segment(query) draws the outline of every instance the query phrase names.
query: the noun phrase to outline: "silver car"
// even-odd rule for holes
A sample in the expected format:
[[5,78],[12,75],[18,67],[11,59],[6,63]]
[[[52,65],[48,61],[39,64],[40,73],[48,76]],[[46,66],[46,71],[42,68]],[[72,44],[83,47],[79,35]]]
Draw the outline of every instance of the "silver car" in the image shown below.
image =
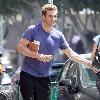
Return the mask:
[[14,94],[15,95],[13,84],[13,83],[9,75],[9,74],[4,71],[5,72],[0,73],[0,100],[16,100],[13,98],[15,98]]

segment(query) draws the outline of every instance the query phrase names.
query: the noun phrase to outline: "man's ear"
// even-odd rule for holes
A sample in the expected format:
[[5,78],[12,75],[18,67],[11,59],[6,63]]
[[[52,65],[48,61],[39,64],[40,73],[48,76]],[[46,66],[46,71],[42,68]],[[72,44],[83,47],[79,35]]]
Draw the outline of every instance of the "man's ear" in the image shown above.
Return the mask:
[[42,15],[43,20],[45,20],[45,15]]

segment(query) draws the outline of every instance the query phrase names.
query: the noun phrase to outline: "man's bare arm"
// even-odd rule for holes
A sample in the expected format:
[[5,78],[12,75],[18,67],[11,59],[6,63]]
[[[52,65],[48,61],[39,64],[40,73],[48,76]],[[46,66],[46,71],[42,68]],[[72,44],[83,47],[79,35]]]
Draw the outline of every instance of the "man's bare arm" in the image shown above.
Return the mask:
[[92,66],[92,62],[91,61],[81,57],[80,55],[75,52],[69,47],[68,48],[64,50],[64,52],[67,56],[68,57],[77,62],[88,65],[88,66]]
[[28,44],[31,42],[29,40],[22,38],[19,42],[17,49],[17,51],[25,56],[32,57],[30,58],[35,58],[39,60],[44,62],[48,62],[52,59],[52,55],[48,55],[40,54],[36,52],[34,52],[28,48]]

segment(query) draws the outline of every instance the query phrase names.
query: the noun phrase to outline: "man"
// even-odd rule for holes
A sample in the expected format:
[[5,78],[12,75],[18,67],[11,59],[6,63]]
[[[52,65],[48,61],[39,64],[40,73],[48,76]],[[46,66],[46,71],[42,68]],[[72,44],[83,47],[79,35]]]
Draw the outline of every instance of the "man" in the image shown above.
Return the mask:
[[[22,53],[25,57],[23,61],[23,64],[21,68],[20,79],[21,95],[22,93],[23,100],[49,100],[50,90],[50,85],[49,72],[52,66],[53,61],[55,52],[59,48],[61,48],[67,56],[74,60],[87,65],[89,66],[93,65],[90,63],[92,62],[85,59],[83,59],[76,53],[70,48],[64,36],[61,32],[54,28],[54,26],[56,23],[58,11],[56,6],[52,4],[47,4],[42,7],[42,22],[36,25],[32,25],[25,31],[23,36],[19,42],[18,46],[17,48],[18,52]],[[30,42],[39,42],[39,48],[38,52],[35,52],[29,49],[28,46]]]

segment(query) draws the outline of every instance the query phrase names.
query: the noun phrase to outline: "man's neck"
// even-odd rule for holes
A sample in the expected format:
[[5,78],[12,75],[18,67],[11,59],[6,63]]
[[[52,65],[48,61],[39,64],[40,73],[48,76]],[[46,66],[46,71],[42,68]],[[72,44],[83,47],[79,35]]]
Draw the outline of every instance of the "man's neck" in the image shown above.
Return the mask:
[[48,32],[52,32],[51,31],[53,27],[54,26],[50,26],[45,23],[42,23],[42,28],[43,26],[44,31]]

